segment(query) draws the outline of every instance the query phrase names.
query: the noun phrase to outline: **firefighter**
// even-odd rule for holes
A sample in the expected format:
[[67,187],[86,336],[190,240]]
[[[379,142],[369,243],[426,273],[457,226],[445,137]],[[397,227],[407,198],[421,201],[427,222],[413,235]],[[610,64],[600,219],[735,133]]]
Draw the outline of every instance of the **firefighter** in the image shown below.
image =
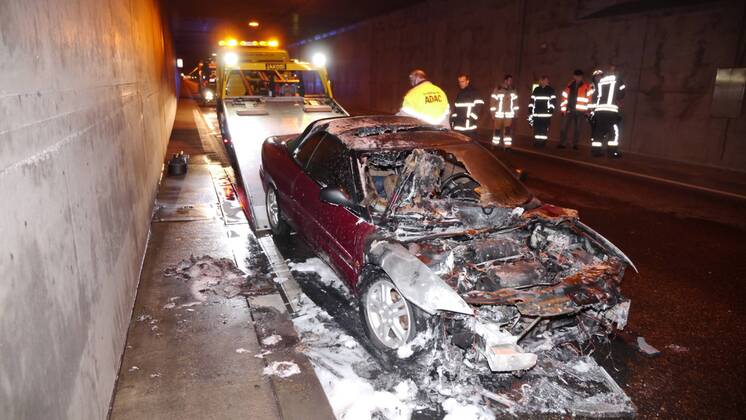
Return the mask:
[[470,82],[469,76],[465,74],[458,75],[458,84],[460,89],[454,104],[454,111],[451,116],[450,124],[452,129],[460,132],[477,141],[477,120],[484,102],[480,97],[478,91]]
[[518,109],[518,96],[513,86],[513,80],[511,75],[506,75],[502,84],[493,91],[491,95],[491,106],[490,110],[493,114],[494,118],[494,133],[492,141],[493,145],[500,145],[501,140],[505,149],[510,149],[512,146],[512,123]]
[[564,120],[560,134],[560,140],[558,148],[564,149],[567,141],[567,136],[571,123],[573,127],[573,139],[572,146],[577,151],[580,132],[579,122],[583,119],[589,109],[588,106],[591,100],[593,92],[593,86],[589,83],[585,82],[583,77],[584,75],[583,70],[577,69],[573,73],[573,80],[570,81],[562,93],[562,98],[560,106],[561,112]]
[[620,157],[619,146],[622,118],[620,112],[619,101],[624,97],[625,89],[625,84],[615,73],[615,69],[612,65],[606,75],[600,70],[594,71],[594,76],[598,79],[595,86],[593,101],[590,105],[592,130],[591,141],[591,151],[593,156],[603,155],[603,147],[606,146],[606,150],[609,157]]
[[555,108],[555,104],[556,98],[555,91],[549,84],[549,79],[547,75],[542,75],[539,81],[539,85],[532,91],[531,100],[528,106],[530,114],[528,118],[530,123],[533,127],[534,135],[534,145],[538,147],[544,147],[548,139],[550,120]]
[[429,124],[442,126],[449,129],[449,103],[445,92],[441,89],[427,80],[427,76],[424,71],[417,69],[410,73],[409,78],[412,88],[408,91],[404,97],[401,109],[396,115],[415,117]]

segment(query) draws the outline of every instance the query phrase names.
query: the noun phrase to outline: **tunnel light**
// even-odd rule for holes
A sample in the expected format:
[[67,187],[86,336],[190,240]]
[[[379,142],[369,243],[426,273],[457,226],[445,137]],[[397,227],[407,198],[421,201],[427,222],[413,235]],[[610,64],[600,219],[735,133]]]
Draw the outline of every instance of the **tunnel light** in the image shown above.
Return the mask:
[[259,27],[259,22],[255,21],[250,21],[248,24],[248,26],[256,28],[257,27]]
[[225,65],[230,66],[234,66],[238,64],[238,55],[234,52],[227,52],[223,57]]
[[327,59],[325,55],[325,54],[318,52],[312,55],[312,62],[315,66],[320,67],[322,67],[326,65]]
[[176,63],[177,68],[181,69],[182,67],[183,69],[183,59],[179,58],[177,58]]

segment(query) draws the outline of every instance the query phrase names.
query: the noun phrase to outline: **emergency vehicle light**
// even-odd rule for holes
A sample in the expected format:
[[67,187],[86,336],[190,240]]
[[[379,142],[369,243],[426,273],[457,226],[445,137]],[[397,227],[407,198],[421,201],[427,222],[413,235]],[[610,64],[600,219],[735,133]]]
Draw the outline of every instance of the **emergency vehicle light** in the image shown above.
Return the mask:
[[238,41],[234,39],[230,39],[226,40],[220,40],[218,44],[220,45],[218,46],[227,46],[234,47],[238,45]]
[[230,66],[234,66],[238,64],[239,57],[238,56],[235,52],[227,52],[223,57],[225,65]]

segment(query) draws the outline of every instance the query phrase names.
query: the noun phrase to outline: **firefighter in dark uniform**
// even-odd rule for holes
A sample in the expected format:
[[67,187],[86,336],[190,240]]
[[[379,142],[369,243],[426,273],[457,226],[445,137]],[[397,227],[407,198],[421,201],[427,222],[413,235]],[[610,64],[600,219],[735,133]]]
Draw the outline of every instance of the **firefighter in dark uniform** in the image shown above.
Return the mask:
[[534,136],[534,145],[538,147],[543,147],[547,143],[551,117],[555,109],[555,104],[556,98],[555,91],[549,84],[549,77],[545,75],[540,77],[539,85],[532,91],[531,100],[529,104],[529,123],[533,126]]
[[594,71],[594,77],[597,81],[594,87],[592,104],[590,104],[592,133],[591,140],[591,151],[593,156],[601,156],[605,145],[608,157],[621,157],[619,150],[621,130],[620,100],[624,97],[626,85],[615,73],[613,65],[605,75],[601,70]]
[[460,89],[454,104],[454,111],[451,116],[450,123],[452,129],[466,135],[477,141],[477,125],[480,112],[484,103],[475,87],[470,82],[469,76],[465,74],[461,74],[458,78],[458,84]]

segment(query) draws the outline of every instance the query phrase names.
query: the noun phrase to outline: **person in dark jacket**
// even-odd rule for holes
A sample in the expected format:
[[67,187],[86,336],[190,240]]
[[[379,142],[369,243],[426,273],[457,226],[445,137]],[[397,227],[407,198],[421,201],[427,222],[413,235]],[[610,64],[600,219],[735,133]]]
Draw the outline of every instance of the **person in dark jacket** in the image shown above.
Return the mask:
[[560,106],[564,121],[562,126],[558,148],[566,148],[568,130],[572,124],[574,131],[572,143],[573,149],[578,149],[578,144],[580,131],[580,121],[585,119],[593,93],[593,86],[583,79],[584,74],[582,70],[576,69],[573,74],[573,78],[562,93],[562,100]]
[[469,76],[465,74],[458,75],[458,84],[460,89],[455,100],[454,107],[454,111],[451,116],[450,123],[452,129],[460,132],[476,140],[477,136],[478,120],[482,107],[484,103],[475,87],[471,84]]
[[549,77],[545,75],[540,78],[538,86],[533,90],[529,106],[529,123],[533,126],[534,134],[534,145],[538,147],[544,147],[548,139],[550,120],[555,108],[555,104],[556,98],[555,91],[549,84]]

